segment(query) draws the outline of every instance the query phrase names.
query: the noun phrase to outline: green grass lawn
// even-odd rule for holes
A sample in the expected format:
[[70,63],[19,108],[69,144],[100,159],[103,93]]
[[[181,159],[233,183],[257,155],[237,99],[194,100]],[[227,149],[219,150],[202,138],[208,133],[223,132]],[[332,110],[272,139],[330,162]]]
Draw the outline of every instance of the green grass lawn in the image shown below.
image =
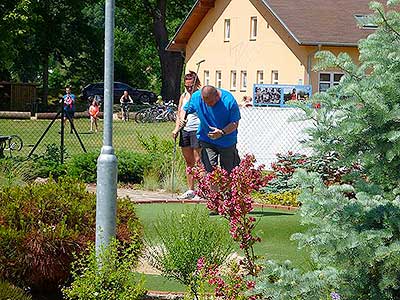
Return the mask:
[[[262,240],[261,243],[256,244],[255,249],[256,255],[260,256],[264,258],[279,261],[291,260],[296,267],[304,269],[310,269],[309,256],[306,251],[297,249],[297,243],[290,240],[290,236],[294,233],[301,232],[306,229],[299,224],[299,215],[294,212],[290,212],[270,209],[256,209],[252,214],[258,222],[256,230]],[[170,211],[182,211],[188,206],[194,204],[141,204],[136,206],[138,214],[144,226],[145,234],[150,237],[154,237],[154,223],[158,217]],[[153,290],[184,291],[184,287],[155,275],[146,275],[147,289]],[[221,217],[213,215],[209,217],[215,220]],[[240,252],[237,246],[236,251]],[[207,208],[203,205],[204,209]]]
[[[138,134],[147,137],[154,135],[166,139],[171,138],[171,132],[174,127],[174,122],[152,123],[143,123],[139,124],[131,120],[127,123],[120,120],[113,120],[113,142],[115,150],[127,149],[141,152],[142,148],[138,140]],[[0,135],[7,135],[16,134],[20,136],[25,144],[19,155],[26,157],[52,120],[18,120],[0,119]],[[96,133],[89,133],[90,123],[89,119],[75,119],[74,123],[87,151],[96,150],[100,150],[102,145],[103,131],[103,123],[100,119],[99,126],[100,132]],[[60,145],[60,120],[57,120],[53,125],[35,152],[41,154],[46,149],[46,145],[54,143]],[[65,129],[65,146],[69,155],[72,155],[83,152],[75,135],[70,133],[70,126],[68,120]]]

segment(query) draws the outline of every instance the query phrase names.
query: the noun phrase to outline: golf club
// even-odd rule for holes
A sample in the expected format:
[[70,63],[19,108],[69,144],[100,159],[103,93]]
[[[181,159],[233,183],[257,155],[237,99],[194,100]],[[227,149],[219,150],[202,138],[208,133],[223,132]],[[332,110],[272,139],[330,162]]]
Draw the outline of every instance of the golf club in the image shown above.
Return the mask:
[[[205,59],[202,60],[196,63],[197,67],[196,73],[193,83],[195,86],[198,79],[198,74],[200,66],[204,61],[205,63]],[[187,119],[188,113],[188,111],[185,112],[184,121],[188,120]],[[188,106],[189,108],[190,104],[191,99],[192,98],[190,97],[188,101]],[[192,97],[193,92],[194,92],[194,88],[193,87],[191,94]]]

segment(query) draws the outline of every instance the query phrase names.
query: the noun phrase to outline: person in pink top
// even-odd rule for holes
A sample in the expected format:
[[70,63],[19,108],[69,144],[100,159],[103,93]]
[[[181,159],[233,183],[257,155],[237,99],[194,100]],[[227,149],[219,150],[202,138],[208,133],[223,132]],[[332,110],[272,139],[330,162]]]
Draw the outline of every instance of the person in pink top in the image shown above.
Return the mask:
[[90,125],[90,132],[93,132],[93,124],[94,124],[96,128],[95,131],[98,132],[98,126],[97,121],[99,113],[99,106],[96,100],[93,100],[91,106],[89,107]]

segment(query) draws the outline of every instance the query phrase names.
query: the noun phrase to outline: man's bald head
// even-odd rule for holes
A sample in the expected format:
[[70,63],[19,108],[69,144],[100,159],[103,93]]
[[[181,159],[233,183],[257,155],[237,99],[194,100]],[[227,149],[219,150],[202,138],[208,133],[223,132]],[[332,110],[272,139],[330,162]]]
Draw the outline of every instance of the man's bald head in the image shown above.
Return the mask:
[[218,91],[214,86],[208,85],[206,86],[204,86],[201,90],[201,96],[204,102],[209,106],[213,106],[219,101],[220,97],[220,95]]

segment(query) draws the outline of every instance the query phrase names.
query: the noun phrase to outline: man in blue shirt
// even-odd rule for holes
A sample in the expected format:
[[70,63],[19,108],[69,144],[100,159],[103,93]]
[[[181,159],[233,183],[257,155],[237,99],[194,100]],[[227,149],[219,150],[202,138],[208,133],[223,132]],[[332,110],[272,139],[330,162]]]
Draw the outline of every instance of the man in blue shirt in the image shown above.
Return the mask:
[[[229,172],[241,162],[236,148],[237,140],[237,130],[240,118],[240,113],[238,104],[232,94],[226,90],[218,89],[209,85],[204,87],[199,91],[195,92],[188,103],[182,109],[184,115],[186,110],[188,114],[196,112],[200,120],[200,125],[197,131],[197,135],[201,148],[201,159],[207,172],[211,172],[215,166],[217,166],[219,160],[222,168]],[[181,116],[182,121],[185,118]]]

